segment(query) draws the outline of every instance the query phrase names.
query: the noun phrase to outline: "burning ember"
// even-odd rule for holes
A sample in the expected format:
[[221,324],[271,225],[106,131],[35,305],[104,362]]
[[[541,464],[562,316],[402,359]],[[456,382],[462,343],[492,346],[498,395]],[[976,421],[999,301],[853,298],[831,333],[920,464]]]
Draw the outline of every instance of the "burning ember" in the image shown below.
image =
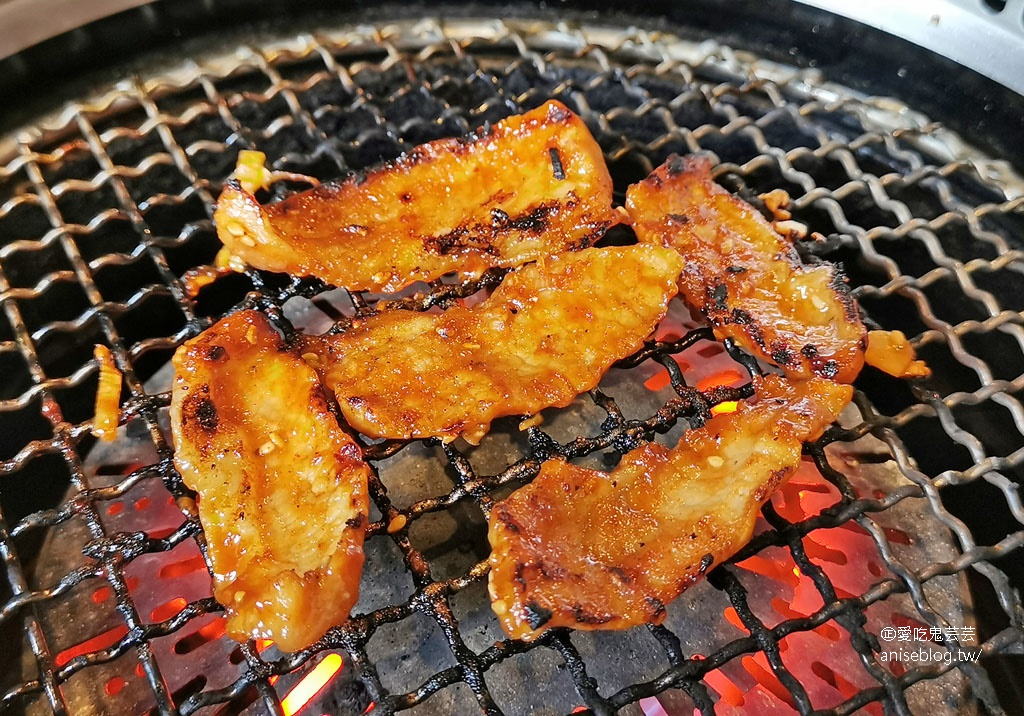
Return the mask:
[[[139,558],[129,568],[129,588],[138,607],[147,609],[148,623],[161,623],[178,617],[191,603],[211,597],[210,583],[204,560],[194,542],[189,541],[163,555]],[[218,672],[217,661],[240,663],[241,659],[233,659],[238,645],[225,636],[225,619],[220,614],[212,614],[191,621],[174,634],[173,641],[159,640],[154,643],[162,647],[155,650],[166,675],[179,676],[171,683],[176,699],[180,699],[210,683]],[[329,653],[310,669],[287,678],[285,688],[280,689],[282,710],[288,716],[306,713],[305,708],[318,697],[343,668],[343,657],[336,653]],[[180,525],[181,515],[173,499],[160,498],[155,495],[111,503],[107,515],[120,517],[119,529],[146,529],[151,532],[160,532],[162,525]],[[127,628],[121,623],[60,652],[54,660],[59,668],[79,656],[115,647],[127,634]],[[104,692],[113,705],[131,694],[130,684],[140,685],[146,678],[141,665],[129,674],[109,677],[104,685]],[[110,587],[99,587],[91,594],[91,603],[98,605],[109,604],[113,596]],[[256,653],[263,653],[274,646],[271,640],[256,640]],[[176,592],[181,595],[160,601],[160,596]],[[270,678],[271,685],[277,684],[281,677]],[[233,667],[228,676],[238,675]]]
[[291,716],[300,712],[331,680],[341,669],[343,661],[341,656],[337,654],[329,654],[307,674],[290,690],[282,701],[282,708],[286,716]]

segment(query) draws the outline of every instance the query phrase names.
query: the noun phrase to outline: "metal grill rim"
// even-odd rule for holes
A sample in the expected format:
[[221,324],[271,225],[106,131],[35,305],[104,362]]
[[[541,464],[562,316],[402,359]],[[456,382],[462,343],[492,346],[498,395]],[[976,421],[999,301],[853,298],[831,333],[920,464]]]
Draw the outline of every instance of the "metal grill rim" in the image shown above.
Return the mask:
[[[989,402],[1002,405],[1024,437],[1024,412],[1016,396],[1024,387],[1024,374],[1005,380],[965,348],[964,337],[999,330],[1024,346],[1020,315],[977,284],[975,276],[1021,266],[1024,255],[990,219],[1019,217],[1024,206],[1024,185],[1006,163],[984,158],[949,132],[891,99],[864,97],[826,81],[820,73],[764,62],[714,43],[695,44],[638,30],[504,21],[442,22],[431,20],[320,33],[186,64],[156,78],[128,80],[110,94],[70,106],[13,139],[0,181],[24,191],[1,197],[0,219],[22,210],[41,212],[50,225],[40,237],[13,240],[0,247],[0,301],[11,329],[0,350],[25,360],[32,387],[0,402],[0,412],[19,412],[38,402],[53,438],[32,441],[0,464],[0,477],[8,479],[41,454],[59,453],[69,472],[74,498],[52,510],[34,513],[11,524],[0,514],[0,545],[12,594],[0,611],[0,621],[23,617],[40,676],[13,686],[0,697],[0,711],[42,696],[55,714],[68,710],[59,686],[78,672],[135,649],[160,713],[193,713],[206,706],[228,702],[253,685],[269,713],[283,713],[270,677],[297,669],[323,650],[341,647],[350,653],[381,713],[413,707],[452,683],[466,683],[484,712],[500,711],[487,689],[486,674],[493,664],[537,646],[553,649],[565,661],[582,700],[595,713],[608,713],[670,687],[683,689],[703,713],[715,709],[702,675],[738,655],[762,650],[801,713],[816,709],[778,656],[778,644],[788,634],[834,620],[845,627],[866,668],[878,681],[829,711],[846,714],[877,700],[893,713],[909,713],[904,692],[917,681],[938,678],[953,666],[914,667],[898,678],[877,663],[878,640],[863,628],[866,605],[908,592],[923,621],[934,626],[944,620],[928,606],[922,585],[939,575],[975,570],[991,581],[1009,623],[980,646],[986,655],[1024,644],[1021,603],[1002,571],[990,563],[1024,546],[1024,527],[989,545],[978,545],[966,525],[947,510],[938,491],[950,485],[984,482],[999,490],[1016,521],[1024,526],[1024,512],[1015,482],[1004,474],[1024,463],[1024,446],[1006,455],[990,455],[984,441],[958,424],[957,409]],[[755,156],[744,162],[721,161],[717,176],[741,186],[766,170],[795,187],[793,209],[826,216],[836,233],[825,249],[856,252],[880,278],[878,285],[859,285],[854,294],[866,302],[898,295],[913,303],[924,328],[913,339],[919,349],[940,345],[978,378],[978,388],[941,395],[914,384],[914,402],[891,416],[880,413],[862,392],[856,398],[862,424],[845,431],[833,431],[807,451],[844,497],[834,510],[794,525],[766,508],[770,531],[759,534],[734,562],[771,544],[788,547],[794,561],[814,582],[826,606],[806,619],[788,619],[770,628],[754,615],[735,574],[726,567],[713,576],[751,633],[700,660],[682,655],[671,631],[652,626],[672,665],[656,678],[603,696],[587,675],[587,666],[568,633],[555,631],[533,646],[503,641],[477,655],[465,645],[447,597],[485,575],[485,561],[460,578],[434,581],[405,534],[393,537],[418,587],[411,600],[358,617],[308,650],[266,662],[251,643],[241,647],[248,671],[229,687],[174,699],[147,642],[178,629],[192,618],[220,608],[210,599],[194,602],[165,622],[150,624],[136,611],[123,566],[141,554],[167,551],[190,539],[204,545],[195,511],[170,535],[107,534],[98,507],[147,479],[160,479],[188,510],[188,494],[175,473],[158,415],[168,395],[148,393],[133,366],[148,353],[168,351],[211,323],[190,299],[167,253],[209,227],[209,214],[168,238],[150,226],[150,208],[198,199],[209,213],[217,191],[193,166],[201,153],[257,147],[292,129],[305,133],[340,174],[351,167],[338,143],[332,143],[300,96],[323,76],[337,80],[380,122],[355,138],[354,145],[383,132],[397,150],[410,148],[401,138],[422,125],[393,126],[383,106],[417,89],[406,85],[383,97],[368,96],[360,89],[359,73],[409,67],[410,76],[435,63],[479,65],[494,56],[537,69],[585,67],[595,81],[634,87],[644,73],[687,87],[676,96],[707,100],[720,124],[676,125],[673,103],[645,94],[634,107],[592,108],[585,81],[564,80],[549,92],[567,99],[601,138],[624,138],[605,152],[612,164],[636,161],[645,170],[669,145],[704,152],[720,137],[739,136],[755,144]],[[111,347],[129,389],[121,419],[140,419],[161,460],[134,471],[114,487],[92,488],[78,448],[89,432],[90,419],[69,423],[62,418],[59,392],[81,386],[96,375],[89,361],[62,377],[49,377],[36,349],[55,334],[91,331]],[[128,632],[117,644],[59,666],[34,609],[95,576],[109,582]],[[430,616],[440,626],[458,662],[405,694],[388,694],[364,649],[375,628],[416,612]],[[455,445],[443,448],[459,483],[447,498],[420,501],[402,512],[412,519],[458,499],[473,500],[486,514],[492,488],[529,474],[547,454],[581,454],[648,436],[661,426],[657,415],[642,425],[617,415],[611,398],[595,390],[591,398],[609,413],[609,434],[574,446],[555,446],[533,427],[534,454],[498,476],[479,477]],[[843,599],[802,548],[802,535],[853,520],[869,533],[893,575],[862,596]],[[886,536],[870,516],[920,496],[959,541],[959,558],[915,574],[900,567]],[[93,539],[86,552],[92,564],[46,589],[32,588],[14,542],[21,536],[71,520],[84,519]],[[871,433],[886,443],[909,485],[881,500],[860,498],[823,452],[826,443]],[[937,418],[949,439],[967,451],[974,465],[930,475],[920,471],[899,430],[923,418]],[[264,310],[285,331],[291,330],[281,306],[292,297],[316,298],[326,287],[314,280],[286,281],[249,271],[252,290],[243,303]],[[183,312],[179,328],[170,335],[143,338],[129,347],[117,327],[119,316],[163,295]],[[69,320],[51,320],[36,328],[24,305],[65,282],[80,287],[89,308]],[[142,260],[151,261],[158,279],[121,301],[107,299],[96,281],[101,271]],[[470,129],[466,116],[487,119],[545,99],[535,85],[512,98],[497,92],[467,113],[440,113],[448,133]],[[68,268],[49,273],[30,286],[11,285],[6,272],[13,255],[58,247]],[[132,251],[86,259],[76,239],[115,221],[126,221],[139,243]],[[987,315],[950,322],[932,310],[933,289],[949,280]],[[919,276],[908,275],[880,246],[897,239],[923,244],[936,266]],[[703,395],[671,375],[679,401],[673,418],[705,415],[713,403],[742,397],[742,391]],[[287,112],[261,132],[239,118],[229,97],[282,102]],[[991,248],[995,258],[960,260],[948,254],[941,233],[954,223]],[[174,168],[187,182],[180,192],[135,199],[133,181],[162,167]],[[112,211],[80,224],[68,219],[62,207],[68,196],[109,191]],[[893,194],[917,185],[930,186],[944,211],[923,219]],[[784,149],[768,141],[772,122],[781,119],[807,130],[818,146]],[[673,342],[653,344],[625,364],[657,359],[672,373],[670,356],[708,333],[696,331]],[[853,224],[843,208],[864,193],[894,226]],[[205,116],[229,129],[224,140],[180,141],[175,132]],[[117,140],[141,141],[152,134],[159,149],[131,166],[111,157]],[[51,179],[47,174],[79,150],[98,168],[94,176]],[[664,120],[668,130],[645,144],[614,127],[652,118]],[[804,161],[833,160],[847,175],[832,188],[800,168]],[[960,664],[976,695],[994,709],[993,689],[983,668]],[[813,122],[831,114],[860,123],[851,141],[838,138]],[[370,527],[378,535],[398,513],[378,480],[371,490],[383,517]],[[877,147],[899,167],[881,175],[864,171],[857,161]],[[445,301],[452,288],[438,284],[417,302],[420,309]],[[953,185],[965,178],[988,197],[971,205]],[[310,60],[324,68],[300,82],[283,75]],[[370,460],[385,460],[404,446],[387,442],[369,447]],[[267,90],[225,91],[225,84],[266,79]],[[277,156],[282,166],[310,157]],[[174,113],[164,106],[190,96]]]

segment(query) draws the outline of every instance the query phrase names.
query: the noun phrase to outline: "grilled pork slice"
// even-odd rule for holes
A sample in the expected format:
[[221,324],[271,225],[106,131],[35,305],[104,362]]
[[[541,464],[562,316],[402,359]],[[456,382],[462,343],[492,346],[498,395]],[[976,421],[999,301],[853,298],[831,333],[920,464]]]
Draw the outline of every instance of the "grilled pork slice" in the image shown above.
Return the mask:
[[214,596],[228,611],[227,631],[238,640],[254,637],[273,639],[286,652],[309,646],[332,626],[344,622],[357,599],[363,559],[363,541],[368,512],[367,489],[368,471],[358,446],[341,428],[315,372],[296,355],[284,349],[281,340],[262,314],[246,310],[223,320],[181,347],[172,359],[176,372],[171,409],[172,428],[176,447],[175,463],[186,484],[199,493],[199,509],[214,574]]
[[237,184],[230,184],[222,191],[214,218],[220,238],[231,254],[260,269],[317,277],[352,290],[396,291],[414,282],[432,280],[455,270],[465,277],[476,277],[489,267],[512,267],[552,254],[588,246],[619,220],[612,208],[612,183],[600,148],[580,118],[555,100],[536,109],[477,130],[465,137],[432,141],[379,167],[339,183],[327,183],[264,207]]
[[863,367],[867,333],[840,270],[831,264],[803,265],[790,242],[781,236],[756,210],[712,181],[710,161],[704,156],[672,157],[644,180],[628,188],[626,207],[640,243],[675,248],[687,259],[679,290],[687,302],[704,314],[720,336],[733,338],[741,347],[781,367],[790,377],[807,378],[813,375],[851,383]]
[[755,381],[755,402],[742,402],[736,412],[712,417],[704,427],[688,431],[674,450],[652,443],[626,454],[612,474],[578,467],[558,459],[545,462],[537,478],[492,508],[489,536],[491,547],[489,586],[494,610],[508,635],[530,641],[550,627],[567,626],[579,629],[620,629],[644,623],[659,623],[665,618],[665,605],[749,541],[761,505],[799,465],[802,441],[817,439],[852,397],[852,388],[819,378],[793,383],[775,375]]
[[578,394],[594,387],[613,362],[636,351],[662,318],[676,289],[683,261],[676,252],[662,248],[635,246],[624,248],[592,249],[551,257],[512,272],[486,300],[472,307],[456,306],[438,314],[391,310],[356,322],[347,332],[335,336],[307,338],[302,356],[321,369],[326,385],[333,390],[348,424],[368,436],[402,439],[436,437],[449,441],[459,436],[476,443],[498,416],[532,414],[544,408],[567,405]]

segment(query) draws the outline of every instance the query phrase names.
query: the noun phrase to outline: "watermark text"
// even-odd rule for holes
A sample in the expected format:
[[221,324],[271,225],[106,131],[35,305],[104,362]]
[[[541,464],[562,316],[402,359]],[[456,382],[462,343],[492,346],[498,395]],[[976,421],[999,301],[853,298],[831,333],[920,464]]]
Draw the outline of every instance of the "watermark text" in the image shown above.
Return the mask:
[[958,662],[977,662],[981,654],[981,649],[965,649],[933,650],[921,648],[915,649],[902,649],[884,650],[878,653],[880,662],[925,663],[933,663],[942,662],[948,665]]

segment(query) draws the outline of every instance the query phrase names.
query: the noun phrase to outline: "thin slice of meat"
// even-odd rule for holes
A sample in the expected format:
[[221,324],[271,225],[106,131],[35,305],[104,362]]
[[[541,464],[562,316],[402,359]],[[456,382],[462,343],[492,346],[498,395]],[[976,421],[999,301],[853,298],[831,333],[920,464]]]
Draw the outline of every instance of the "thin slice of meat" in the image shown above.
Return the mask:
[[586,469],[557,459],[545,462],[537,478],[494,506],[490,515],[491,570],[489,580],[492,606],[506,632],[514,638],[533,640],[550,627],[565,626],[581,629],[620,629],[644,623],[659,623],[665,618],[665,606],[715,565],[728,558],[750,540],[760,506],[799,465],[802,442],[817,439],[851,399],[852,388],[819,378],[792,383],[777,375],[755,380],[755,402],[742,402],[735,412],[712,417],[704,427],[688,431],[674,450],[652,443],[626,454],[612,473]]
[[479,129],[465,137],[432,141],[365,173],[338,183],[327,183],[264,207],[236,182],[224,187],[214,217],[220,239],[233,255],[257,268],[319,278],[347,289],[394,292],[414,282],[433,280],[453,270],[469,279],[492,267],[514,267],[547,255],[588,247],[620,219],[612,207],[612,183],[600,148],[580,118],[558,102],[552,100],[537,109]]
[[705,315],[719,336],[733,338],[741,347],[782,368],[790,377],[805,378],[819,376],[846,383],[854,381],[863,366],[867,333],[840,269],[828,262],[804,266],[791,243],[780,235],[756,210],[712,181],[710,160],[702,156],[672,157],[644,180],[628,189],[625,207],[641,244],[674,247],[687,259],[679,290],[687,302]]
[[349,425],[368,436],[403,439],[437,437],[447,442],[461,435],[470,442],[478,441],[493,420],[501,416],[531,414],[548,407],[565,407],[578,394],[595,386],[611,364],[637,350],[666,313],[668,302],[676,292],[682,260],[674,250],[637,246],[623,248],[593,249],[551,257],[512,272],[488,298],[473,307],[455,306],[440,314],[392,310],[358,321],[342,335],[307,338],[302,356],[321,369],[326,385],[333,390]]
[[175,463],[186,484],[199,493],[199,509],[214,575],[214,597],[227,608],[227,632],[236,639],[271,638],[285,651],[301,649],[316,641],[332,626],[343,623],[357,599],[363,559],[363,542],[368,513],[367,482],[369,471],[355,442],[342,430],[314,370],[287,349],[262,313],[246,311],[227,317],[178,349],[173,360],[176,376],[172,394],[171,417],[176,452]]

